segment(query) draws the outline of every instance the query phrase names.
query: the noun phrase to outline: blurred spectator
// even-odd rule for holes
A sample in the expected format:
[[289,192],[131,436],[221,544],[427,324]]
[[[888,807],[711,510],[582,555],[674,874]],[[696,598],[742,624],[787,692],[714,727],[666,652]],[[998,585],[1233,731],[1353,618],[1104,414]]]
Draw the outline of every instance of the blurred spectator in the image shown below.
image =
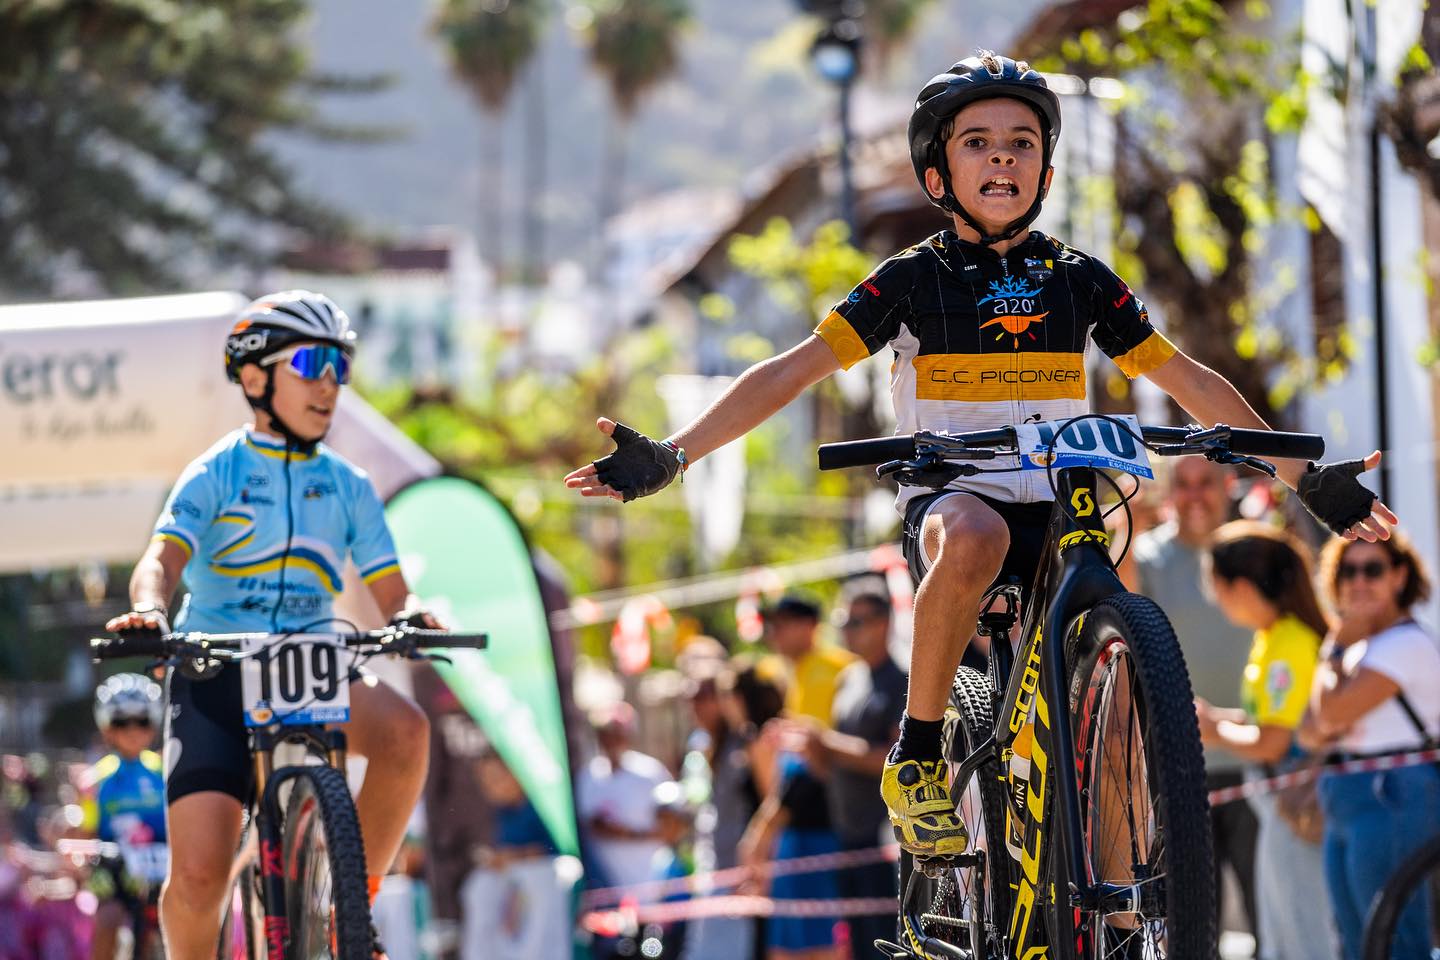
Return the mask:
[[[731,671],[708,662],[700,665],[689,664],[688,694],[697,727],[693,748],[701,752],[708,774],[707,799],[697,819],[695,848],[696,870],[700,873],[737,866],[737,851],[742,835],[760,802],[747,751],[749,718],[735,693],[736,675]],[[707,918],[693,922],[687,932],[685,960],[749,960],[755,950],[755,922],[752,918]],[[776,694],[773,715],[779,710],[780,696]],[[728,710],[725,700],[735,701]]]
[[599,753],[580,773],[577,784],[578,820],[587,833],[607,885],[628,886],[649,880],[651,864],[659,846],[652,792],[656,786],[672,779],[669,772],[659,760],[629,748],[636,733],[636,714],[629,704],[620,702],[592,717]]
[[[778,739],[761,731],[775,731],[773,721],[781,714],[785,700],[785,686],[783,674],[778,673],[770,660],[755,661],[743,656],[732,661],[732,667],[721,678],[722,705],[728,722],[739,732],[745,743],[744,751],[757,806],[778,789]],[[719,954],[741,960],[748,956],[768,957],[767,942],[772,921],[756,920],[754,954],[737,952]],[[765,859],[758,845],[748,846],[744,836],[737,845],[737,859],[752,865]],[[765,884],[761,878],[753,877],[742,886],[739,892],[764,892]],[[753,817],[746,825],[744,832],[748,836]]]
[[477,866],[499,869],[521,860],[552,856],[558,852],[538,812],[507,765],[492,748],[485,751],[476,762],[477,776],[486,800],[492,807],[495,823],[492,843],[478,848],[475,855]]
[[[1240,688],[1241,710],[1226,710],[1197,697],[1196,706],[1203,743],[1225,749],[1251,764],[1250,777],[1256,779],[1292,769],[1303,754],[1295,741],[1295,731],[1306,708],[1320,642],[1329,627],[1316,596],[1307,549],[1293,535],[1256,522],[1239,520],[1219,528],[1209,549],[1210,589],[1230,623],[1255,631]],[[1280,813],[1277,794],[1263,794],[1250,799],[1258,820],[1256,888],[1261,960],[1307,960],[1332,955],[1334,938],[1325,917],[1314,908],[1326,898],[1319,837],[1300,837]],[[1296,789],[1313,792],[1313,783]]]
[[[1411,616],[1411,608],[1428,597],[1432,584],[1424,563],[1407,537],[1396,529],[1389,540],[1377,542],[1332,540],[1322,552],[1321,582],[1331,595],[1337,622],[1324,643],[1311,692],[1310,713],[1300,732],[1306,745],[1331,747],[1342,760],[1409,749],[1440,733],[1440,652],[1433,638]],[[1377,772],[1321,775],[1318,791],[1325,819],[1324,858],[1326,881],[1346,960],[1360,960],[1365,916],[1373,897],[1405,856],[1440,831],[1440,770],[1433,763]],[[1429,956],[1428,902],[1420,896],[1403,912],[1392,955],[1396,959]]]
[[820,613],[818,604],[797,595],[788,594],[762,612],[765,643],[778,657],[785,671],[787,683],[786,710],[793,717],[809,717],[827,726],[832,722],[832,708],[840,672],[856,660],[854,655],[838,648],[818,645],[816,634]]
[[[832,824],[843,850],[862,850],[893,842],[888,816],[880,794],[880,777],[886,755],[898,736],[898,722],[904,708],[908,678],[889,655],[891,610],[889,597],[874,591],[855,594],[848,602],[841,628],[847,647],[861,659],[841,674],[833,711],[834,730],[810,726],[808,755],[816,769],[825,772]],[[899,896],[895,869],[892,863],[882,862],[843,869],[836,874],[840,896],[850,898],[882,898]],[[859,955],[870,955],[874,939],[896,940],[896,922],[893,914],[850,918],[851,941]]]
[[486,749],[476,761],[478,781],[495,817],[493,842],[475,849],[476,868],[465,880],[460,893],[463,921],[461,960],[485,960],[497,956],[533,957],[537,960],[567,960],[571,951],[570,937],[564,927],[554,923],[554,916],[565,909],[570,895],[569,884],[557,874],[554,845],[545,826],[510,769],[493,750]]
[[[835,853],[840,847],[832,827],[825,786],[806,760],[807,735],[795,725],[771,719],[764,723],[756,743],[752,744],[751,757],[764,798],[740,841],[740,861],[756,870],[747,887],[757,892],[764,892],[759,868],[769,861]],[[769,918],[763,926],[767,960],[835,960],[838,956],[835,941],[835,918],[824,916],[778,916]],[[778,900],[829,900],[839,896],[834,871],[827,870],[771,876],[768,895]],[[773,772],[759,777],[762,765]],[[809,634],[813,639],[814,623],[808,624]],[[832,705],[828,698],[824,704],[828,712]],[[753,726],[757,718],[753,713],[749,718]]]
[[[1136,537],[1133,549],[1120,570],[1128,588],[1157,601],[1175,629],[1196,696],[1216,706],[1236,708],[1237,692],[1249,655],[1251,639],[1247,632],[1230,624],[1202,588],[1202,558],[1213,533],[1232,516],[1235,479],[1231,470],[1198,457],[1182,457],[1171,465],[1164,505],[1167,522]],[[1211,808],[1217,889],[1223,867],[1228,864],[1239,884],[1249,927],[1260,939],[1255,906],[1255,848],[1259,823],[1248,804],[1234,803]],[[1205,751],[1207,790],[1236,786],[1244,779],[1241,759],[1215,746]]]
[[[695,871],[693,848],[694,811],[685,796],[679,783],[667,782],[656,787],[652,795],[656,810],[657,827],[662,845],[652,865],[652,879],[662,882],[676,880],[692,876]],[[661,957],[678,957],[683,955],[687,938],[687,922],[681,921],[663,926],[659,939],[662,946]],[[687,900],[690,896],[685,890],[665,894],[661,902],[677,902]],[[741,956],[734,952],[734,944],[730,956]]]

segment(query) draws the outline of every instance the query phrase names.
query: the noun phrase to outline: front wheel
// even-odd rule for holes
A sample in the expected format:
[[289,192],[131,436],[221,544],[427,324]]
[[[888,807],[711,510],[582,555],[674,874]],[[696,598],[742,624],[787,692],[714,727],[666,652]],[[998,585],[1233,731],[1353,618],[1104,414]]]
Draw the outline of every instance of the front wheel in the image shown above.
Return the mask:
[[282,832],[282,851],[285,879],[285,908],[290,934],[286,960],[372,960],[373,942],[367,892],[365,857],[356,811],[344,776],[332,767],[314,766],[295,776],[286,807]]
[[[1212,844],[1203,757],[1190,682],[1174,631],[1162,611],[1149,598],[1121,593],[1098,603],[1082,620],[1068,643],[1069,717],[1074,744],[1085,874],[1077,885],[1091,887],[1096,896],[1074,907],[1057,902],[1053,925],[1060,945],[1074,944],[1074,956],[1086,958],[1213,958],[1216,948],[1215,899]],[[1057,891],[1067,889],[1067,865],[1059,850],[1054,858]]]

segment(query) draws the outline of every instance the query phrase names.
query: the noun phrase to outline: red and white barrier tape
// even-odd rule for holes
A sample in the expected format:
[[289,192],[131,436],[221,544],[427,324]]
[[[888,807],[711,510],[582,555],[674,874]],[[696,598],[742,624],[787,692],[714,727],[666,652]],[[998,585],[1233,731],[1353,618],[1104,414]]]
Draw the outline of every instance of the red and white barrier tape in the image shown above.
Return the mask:
[[622,907],[613,910],[593,911],[582,916],[581,922],[586,930],[604,936],[613,936],[651,924],[666,924],[687,920],[720,917],[845,917],[895,914],[898,908],[896,898],[782,899],[750,895],[723,895],[676,902]]
[[[821,900],[779,900],[764,896],[721,894],[668,903],[637,903],[673,895],[728,889],[755,875],[770,877],[841,869],[898,859],[898,846],[893,845],[773,861],[755,868],[735,867],[681,878],[587,891],[582,898],[582,924],[593,932],[608,935],[649,923],[661,924],[706,917],[782,916],[793,917],[878,915],[895,911],[895,902],[888,898],[861,898]],[[1344,774],[1388,770],[1440,761],[1440,749],[1425,749],[1320,765],[1209,792],[1209,803],[1214,806],[1284,789],[1316,778],[1323,773]],[[618,905],[618,909],[596,909]]]
[[1212,791],[1207,796],[1212,807],[1249,797],[1282,790],[1317,778],[1323,773],[1344,774],[1382,771],[1440,761],[1440,749],[1427,749],[1318,765],[1271,777]]
[[649,901],[675,894],[698,892],[708,893],[714,890],[731,888],[753,876],[771,877],[839,869],[898,860],[898,845],[891,844],[867,849],[814,855],[767,862],[752,871],[750,867],[741,866],[662,881],[650,881],[634,885],[594,889],[585,892],[582,897],[582,910],[619,904],[626,900]]

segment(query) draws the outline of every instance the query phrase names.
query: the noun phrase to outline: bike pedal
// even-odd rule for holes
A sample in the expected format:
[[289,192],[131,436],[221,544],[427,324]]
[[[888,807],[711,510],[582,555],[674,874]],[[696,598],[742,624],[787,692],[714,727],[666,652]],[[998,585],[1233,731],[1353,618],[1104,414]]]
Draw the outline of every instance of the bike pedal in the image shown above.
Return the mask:
[[891,942],[877,939],[873,944],[875,948],[889,960],[918,960],[917,956],[909,949]]
[[916,867],[929,879],[939,879],[948,871],[964,868],[976,868],[981,866],[980,857],[975,853],[950,856],[917,857],[915,861]]

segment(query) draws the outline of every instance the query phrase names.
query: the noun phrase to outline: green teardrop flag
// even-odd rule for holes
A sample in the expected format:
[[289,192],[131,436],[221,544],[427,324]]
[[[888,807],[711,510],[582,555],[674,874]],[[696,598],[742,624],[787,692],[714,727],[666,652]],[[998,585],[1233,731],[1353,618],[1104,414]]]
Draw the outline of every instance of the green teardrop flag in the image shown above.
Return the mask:
[[562,853],[578,855],[578,842],[563,721],[548,623],[528,549],[514,519],[500,502],[481,487],[459,478],[434,478],[404,488],[387,504],[386,513],[410,588],[425,605],[458,631],[488,633],[488,650],[450,650],[453,665],[436,662],[435,667],[514,773]]

